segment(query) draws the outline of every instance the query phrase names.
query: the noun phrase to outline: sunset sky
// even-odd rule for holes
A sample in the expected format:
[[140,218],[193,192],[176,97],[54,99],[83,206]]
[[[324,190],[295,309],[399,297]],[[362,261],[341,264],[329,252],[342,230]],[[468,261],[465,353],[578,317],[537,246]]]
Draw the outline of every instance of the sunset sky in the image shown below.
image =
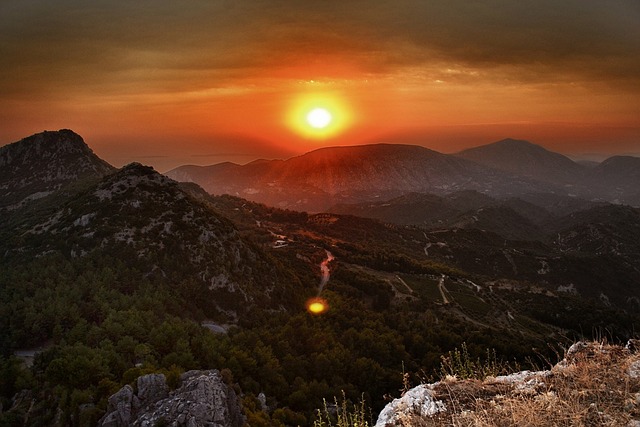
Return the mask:
[[[79,133],[97,154],[117,167],[136,160],[164,171],[181,164],[212,164],[228,160],[243,164],[257,158],[285,158],[325,146],[383,142],[415,143],[447,153],[509,137],[525,139],[563,153],[608,155],[614,153],[640,154],[640,1],[636,0],[436,0],[315,0],[220,0],[148,1],[25,0],[0,2],[0,146],[41,131],[69,128]],[[303,120],[307,110],[319,104],[334,116],[329,129],[314,133]]]

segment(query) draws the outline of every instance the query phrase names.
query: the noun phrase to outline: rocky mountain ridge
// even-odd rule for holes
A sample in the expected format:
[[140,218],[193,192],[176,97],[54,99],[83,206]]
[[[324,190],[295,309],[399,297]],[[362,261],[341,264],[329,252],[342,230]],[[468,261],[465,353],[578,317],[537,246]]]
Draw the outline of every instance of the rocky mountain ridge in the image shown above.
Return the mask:
[[70,130],[64,129],[56,132],[47,131],[25,138],[20,141],[0,147],[0,209],[15,209],[22,206],[30,200],[40,199],[49,195],[66,185],[87,178],[100,178],[116,169],[95,155],[80,136]]

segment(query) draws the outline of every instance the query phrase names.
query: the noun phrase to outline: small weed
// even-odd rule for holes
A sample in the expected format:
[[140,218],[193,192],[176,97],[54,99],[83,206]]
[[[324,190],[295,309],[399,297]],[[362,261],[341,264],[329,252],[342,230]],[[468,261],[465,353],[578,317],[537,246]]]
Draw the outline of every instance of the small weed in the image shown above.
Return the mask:
[[315,427],[368,427],[372,425],[370,412],[367,408],[363,396],[358,404],[353,404],[347,400],[343,392],[342,400],[338,403],[338,399],[334,397],[334,405],[329,405],[324,399],[324,409],[317,409],[317,418],[312,425]]
[[466,343],[462,343],[461,350],[457,348],[447,354],[441,357],[440,375],[443,379],[448,376],[460,379],[477,379],[481,380],[489,376],[495,376],[512,372],[519,370],[519,366],[512,367],[508,363],[498,360],[495,349],[487,349],[485,360],[478,358],[474,360],[470,355],[467,348]]

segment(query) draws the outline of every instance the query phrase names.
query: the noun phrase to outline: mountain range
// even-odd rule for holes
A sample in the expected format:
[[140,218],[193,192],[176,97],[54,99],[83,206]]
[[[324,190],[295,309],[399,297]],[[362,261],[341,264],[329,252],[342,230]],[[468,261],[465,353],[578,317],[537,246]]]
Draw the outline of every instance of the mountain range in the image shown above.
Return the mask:
[[495,143],[448,155],[419,146],[387,144],[324,148],[286,160],[258,161],[243,165],[226,163],[210,166],[182,166],[167,172],[168,176],[179,181],[194,181],[211,194],[230,194],[281,208],[314,211],[323,211],[337,204],[382,201],[413,192],[441,195],[463,190],[474,190],[496,198],[519,197],[530,194],[552,194],[562,197],[578,197],[591,201],[604,201],[639,206],[638,173],[640,169],[640,158],[628,157],[613,157],[594,167],[589,167],[525,141],[506,139]]
[[[235,313],[239,307],[250,307],[253,300],[269,304],[266,294],[286,295],[287,291],[276,286],[277,278],[291,276],[287,271],[277,271],[272,260],[239,233],[224,216],[234,215],[233,211],[221,213],[216,200],[199,186],[172,180],[197,181],[210,193],[241,194],[245,199],[288,208],[317,207],[336,214],[370,218],[390,224],[419,227],[426,233],[449,233],[449,245],[431,247],[429,255],[447,263],[452,250],[477,252],[478,265],[455,262],[456,267],[484,274],[512,277],[510,263],[506,269],[492,267],[491,257],[504,258],[500,251],[482,253],[481,246],[497,239],[473,233],[486,233],[511,242],[539,242],[547,247],[538,251],[549,259],[565,254],[614,258],[609,264],[638,275],[640,214],[637,208],[609,204],[597,196],[581,198],[572,193],[599,177],[600,188],[611,187],[617,202],[621,193],[632,199],[640,167],[636,158],[614,157],[590,168],[528,142],[508,139],[448,156],[419,146],[385,144],[322,149],[284,161],[257,161],[241,166],[226,162],[208,167],[184,166],[162,175],[149,168],[135,163],[118,170],[97,157],[78,135],[69,130],[36,134],[0,149],[0,158],[3,162],[0,201],[6,257],[17,260],[37,258],[56,250],[74,258],[98,249],[111,253],[120,251],[139,261],[147,276],[168,277],[170,271],[188,265],[197,281],[228,303],[209,305],[219,312]],[[462,240],[448,231],[471,230]],[[588,280],[584,283],[588,288],[599,287]],[[533,267],[528,280],[537,277]],[[259,284],[255,272],[261,271]],[[520,277],[527,269],[519,268]]]
[[[166,176],[136,162],[116,169],[96,156],[78,134],[65,130],[38,134],[0,148],[0,405],[0,423],[51,425],[95,425],[139,376],[160,371],[175,388],[190,369],[218,369],[226,382],[241,392],[247,422],[311,426],[314,410],[343,389],[354,402],[364,389],[375,412],[384,406],[383,395],[402,388],[398,366],[412,371],[436,369],[442,355],[465,341],[475,359],[491,347],[511,360],[526,361],[532,350],[598,330],[627,339],[640,324],[640,209],[606,202],[602,188],[615,188],[614,200],[632,199],[638,172],[634,158],[616,158],[587,167],[528,143],[509,140],[465,154],[447,155],[416,146],[386,144],[322,149],[285,161],[258,161],[242,166],[226,163],[205,167],[180,167]],[[330,308],[320,316],[307,313],[304,302],[322,300]],[[28,371],[14,356],[27,353],[36,358]],[[593,195],[578,193],[597,180]],[[516,150],[513,155],[500,157],[495,151]]]
[[[181,167],[166,174],[185,181],[198,180],[209,193],[242,194],[246,199],[289,208],[318,207],[336,214],[372,218],[388,224],[419,227],[425,233],[443,233],[453,239],[445,246],[433,246],[428,253],[446,264],[452,247],[473,252],[495,238],[472,233],[489,233],[510,242],[538,242],[546,247],[538,251],[549,259],[565,254],[613,258],[610,263],[633,276],[637,274],[640,214],[637,208],[609,204],[596,195],[585,199],[572,194],[598,178],[597,193],[607,186],[617,202],[621,194],[632,199],[639,168],[637,158],[613,157],[594,167],[587,167],[525,141],[505,140],[449,156],[418,146],[386,144],[322,149],[284,161],[256,161],[243,166],[225,163],[207,167]],[[132,164],[118,170],[96,156],[78,135],[69,130],[36,134],[0,149],[2,163],[0,208],[5,257],[16,262],[58,251],[75,258],[95,251],[126,253],[138,262],[147,277],[157,276],[165,278],[187,265],[198,283],[226,303],[209,303],[210,315],[224,312],[233,313],[256,302],[276,304],[264,296],[277,295],[281,306],[288,291],[274,284],[291,275],[245,238],[226,217],[234,212],[221,213],[214,198],[195,184],[179,183],[140,164]],[[480,252],[475,257],[482,261],[476,266],[455,262],[456,267],[482,274],[512,276],[508,269],[492,269],[491,252]],[[449,231],[472,230],[461,240]],[[623,295],[625,284],[621,282],[614,293]],[[599,287],[586,280],[587,288]],[[518,268],[520,277],[528,269]]]

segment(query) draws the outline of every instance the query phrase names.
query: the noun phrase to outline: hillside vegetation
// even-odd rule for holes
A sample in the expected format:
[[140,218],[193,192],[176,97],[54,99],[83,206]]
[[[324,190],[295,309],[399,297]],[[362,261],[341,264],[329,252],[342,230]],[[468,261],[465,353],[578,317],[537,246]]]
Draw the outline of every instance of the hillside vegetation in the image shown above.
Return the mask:
[[[140,164],[105,170],[78,136],[65,131],[31,138],[52,153],[42,166],[21,144],[2,149],[15,171],[56,169],[55,177],[21,187],[7,168],[0,183],[11,196],[0,203],[0,425],[95,426],[108,409],[110,396],[129,385],[132,390],[141,374],[162,373],[168,386],[179,389],[181,376],[188,370],[218,370],[223,381],[240,395],[249,426],[309,426],[316,420],[316,410],[337,395],[349,402],[365,401],[374,415],[409,385],[439,374],[441,358],[463,343],[471,359],[484,356],[489,348],[500,363],[531,368],[577,340],[597,334],[622,342],[634,336],[640,324],[637,258],[637,209],[608,206],[565,217],[556,242],[512,239],[475,227],[430,229],[332,213],[311,214],[274,208],[232,196],[211,196],[195,184],[179,183]],[[488,198],[472,192],[449,197],[459,209]],[[306,310],[306,301],[320,297],[327,309],[319,315]],[[514,218],[514,212],[535,212],[525,203],[513,203],[505,218]],[[78,163],[92,165],[81,178],[71,172]],[[70,156],[55,156],[57,146]],[[514,220],[505,225],[513,228],[524,222]]]

